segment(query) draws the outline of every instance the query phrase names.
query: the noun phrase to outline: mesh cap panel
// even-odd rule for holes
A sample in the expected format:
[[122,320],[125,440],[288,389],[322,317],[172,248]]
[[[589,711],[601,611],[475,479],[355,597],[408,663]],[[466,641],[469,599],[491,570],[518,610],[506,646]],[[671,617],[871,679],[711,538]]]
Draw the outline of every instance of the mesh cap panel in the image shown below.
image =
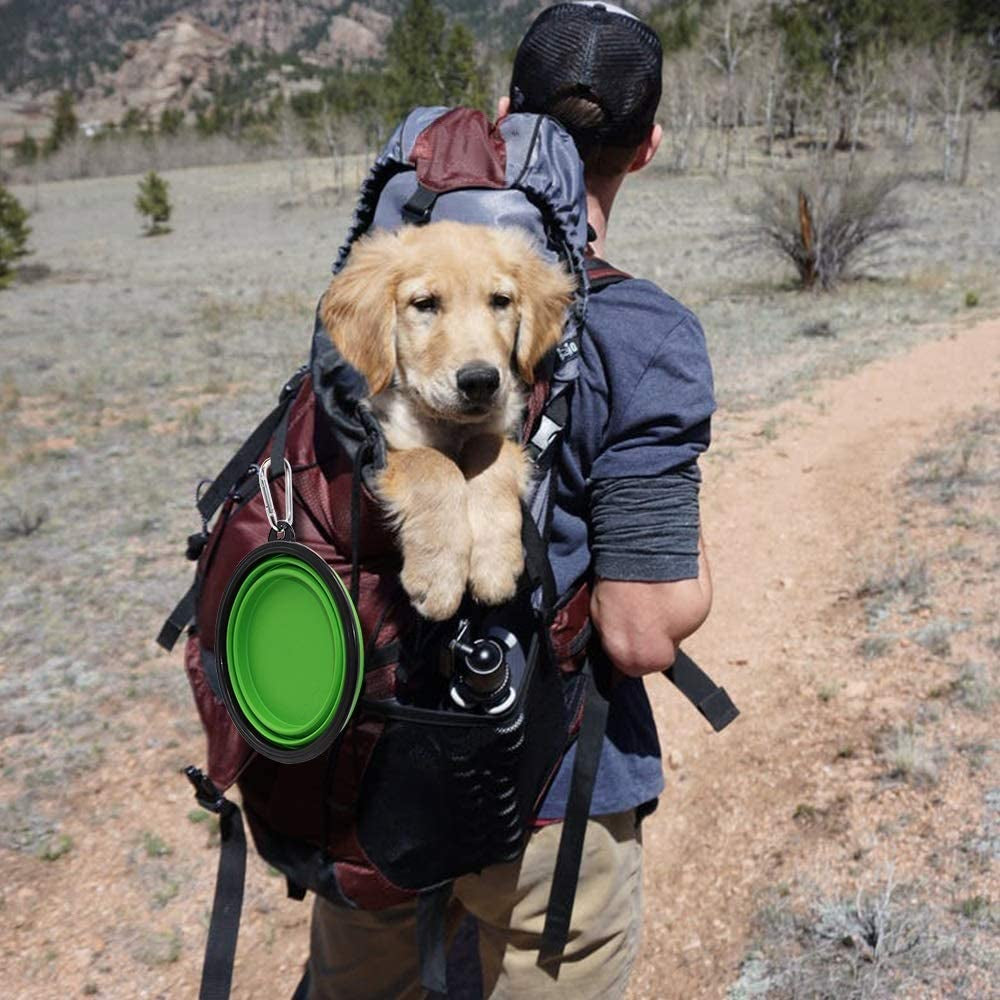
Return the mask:
[[563,122],[583,153],[597,145],[632,146],[642,141],[652,126],[662,87],[662,50],[658,37],[646,24],[619,9],[601,4],[565,3],[546,8],[532,24],[517,50],[511,80],[511,110],[548,114],[562,98],[576,96],[595,101],[603,111],[603,121],[585,125]]

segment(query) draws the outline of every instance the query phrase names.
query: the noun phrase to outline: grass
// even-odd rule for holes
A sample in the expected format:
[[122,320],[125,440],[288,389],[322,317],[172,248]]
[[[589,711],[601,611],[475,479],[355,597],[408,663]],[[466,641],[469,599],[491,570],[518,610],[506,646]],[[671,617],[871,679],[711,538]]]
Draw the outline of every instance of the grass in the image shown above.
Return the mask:
[[997,923],[1000,912],[987,896],[977,894],[961,900],[956,906],[956,912],[967,920],[974,922],[980,922]]
[[856,597],[866,600],[876,599],[882,603],[906,597],[909,610],[918,610],[928,606],[927,601],[930,589],[930,580],[927,560],[923,558],[913,558],[866,578],[859,586],[855,593]]
[[38,851],[37,855],[39,859],[48,862],[55,861],[70,853],[73,847],[73,839],[67,834],[58,834],[45,842]]
[[868,629],[879,630],[859,641],[858,650],[864,659],[875,659],[889,652],[894,640],[883,628],[895,611],[910,615],[929,609],[931,598],[931,575],[927,559],[922,556],[895,561],[888,566],[871,571],[855,589],[855,597],[863,602]]
[[893,637],[881,634],[867,636],[858,643],[858,651],[864,660],[878,659],[888,654],[894,646]]
[[817,898],[814,903],[796,907],[775,896],[756,914],[754,947],[742,965],[740,976],[727,993],[728,1000],[873,1000],[901,996],[916,996],[937,969],[947,945],[936,931],[933,913],[896,885],[889,876],[883,888],[873,894],[859,889],[854,898]]
[[159,931],[151,930],[143,932],[134,946],[133,955],[140,963],[151,968],[176,963],[181,953],[183,945],[183,940],[179,929],[175,928],[168,931]]
[[18,410],[21,402],[21,394],[16,380],[12,372],[5,372],[0,379],[0,413],[12,413]]
[[823,703],[828,703],[834,699],[841,689],[842,685],[837,681],[829,681],[820,685],[817,690],[817,697]]
[[953,695],[959,704],[975,713],[986,714],[1000,701],[1000,687],[995,680],[996,664],[992,669],[986,664],[974,662],[967,662],[961,668],[951,687]]
[[1000,411],[979,408],[972,417],[953,428],[946,438],[947,444],[923,450],[914,459],[908,471],[906,485],[914,494],[927,496],[938,504],[951,505],[959,498],[975,494],[986,487],[995,486],[1000,480]]
[[5,513],[0,521],[0,541],[9,541],[30,537],[40,530],[49,518],[49,513],[47,507],[25,508],[13,506]]
[[159,835],[145,830],[142,835],[143,848],[147,856],[153,858],[161,858],[173,854],[173,850]]
[[923,738],[912,725],[897,725],[883,735],[881,749],[881,755],[888,769],[887,776],[893,779],[899,779],[918,786],[931,786],[937,784],[940,777],[937,756],[927,745]]
[[937,621],[928,624],[912,633],[913,641],[933,655],[940,658],[946,658],[951,655],[951,642],[950,637],[955,627],[946,622]]

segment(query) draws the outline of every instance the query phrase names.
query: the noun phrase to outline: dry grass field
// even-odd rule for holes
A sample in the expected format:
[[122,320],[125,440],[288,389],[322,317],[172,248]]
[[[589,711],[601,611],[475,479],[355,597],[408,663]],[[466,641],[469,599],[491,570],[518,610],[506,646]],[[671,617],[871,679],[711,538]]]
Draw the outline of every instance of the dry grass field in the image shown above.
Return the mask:
[[[609,255],[618,265],[654,279],[697,311],[709,336],[721,407],[705,469],[705,520],[716,579],[717,607],[690,649],[734,695],[744,715],[723,737],[711,737],[665,685],[653,690],[668,764],[668,790],[646,828],[646,933],[633,998],[995,997],[1000,921],[1000,783],[997,779],[1000,521],[1000,119],[981,126],[969,184],[944,186],[922,166],[899,189],[907,224],[882,264],[826,296],[796,292],[780,262],[732,249],[759,164],[735,170],[725,183],[708,174],[675,175],[655,167],[628,184],[612,222]],[[202,760],[202,738],[178,655],[161,654],[152,638],[189,579],[183,539],[196,528],[195,483],[214,475],[307,353],[313,311],[355,200],[329,161],[303,160],[167,171],[174,208],[170,235],[146,239],[134,207],[136,176],[21,185],[13,190],[32,213],[32,253],[13,287],[0,293],[0,713],[0,967],[7,996],[194,997],[218,855],[213,823],[197,808],[179,768]],[[251,863],[233,996],[266,998],[290,995],[307,949],[307,907],[284,899],[283,882],[256,860]]]

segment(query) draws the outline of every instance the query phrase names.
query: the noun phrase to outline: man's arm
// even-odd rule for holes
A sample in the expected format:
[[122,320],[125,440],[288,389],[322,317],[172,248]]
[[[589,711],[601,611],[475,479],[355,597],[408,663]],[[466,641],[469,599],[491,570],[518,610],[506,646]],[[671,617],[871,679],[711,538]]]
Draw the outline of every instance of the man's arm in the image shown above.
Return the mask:
[[598,579],[593,590],[590,607],[592,622],[600,634],[603,646],[614,665],[625,675],[635,677],[664,670],[673,664],[679,644],[700,627],[707,617],[712,603],[712,583],[703,534],[698,532],[698,578],[662,582]]

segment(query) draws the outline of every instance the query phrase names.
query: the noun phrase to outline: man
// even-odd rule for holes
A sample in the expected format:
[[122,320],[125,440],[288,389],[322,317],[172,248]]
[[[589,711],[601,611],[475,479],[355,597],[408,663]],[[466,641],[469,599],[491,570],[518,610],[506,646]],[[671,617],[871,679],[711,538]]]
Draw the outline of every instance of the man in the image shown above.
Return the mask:
[[[701,625],[711,605],[711,583],[699,528],[697,456],[708,446],[713,399],[711,371],[700,326],[688,310],[647,281],[627,280],[599,290],[591,298],[557,484],[550,556],[560,594],[582,579],[592,579],[591,616],[616,677],[610,681],[610,709],[585,842],[569,940],[557,971],[538,956],[574,755],[568,755],[540,811],[540,823],[521,860],[455,881],[452,919],[471,913],[477,923],[484,995],[497,998],[611,998],[623,996],[639,944],[642,894],[640,818],[652,809],[664,783],[655,724],[641,678],[671,665],[679,643]],[[662,52],[653,30],[619,8],[599,3],[566,3],[547,8],[529,28],[515,59],[509,96],[500,100],[499,116],[520,111],[548,114],[560,121],[573,137],[584,161],[592,255],[602,256],[612,205],[625,178],[650,163],[663,136],[653,117],[660,97]],[[347,914],[318,898],[313,923],[309,997],[421,997],[414,939],[415,906]]]

